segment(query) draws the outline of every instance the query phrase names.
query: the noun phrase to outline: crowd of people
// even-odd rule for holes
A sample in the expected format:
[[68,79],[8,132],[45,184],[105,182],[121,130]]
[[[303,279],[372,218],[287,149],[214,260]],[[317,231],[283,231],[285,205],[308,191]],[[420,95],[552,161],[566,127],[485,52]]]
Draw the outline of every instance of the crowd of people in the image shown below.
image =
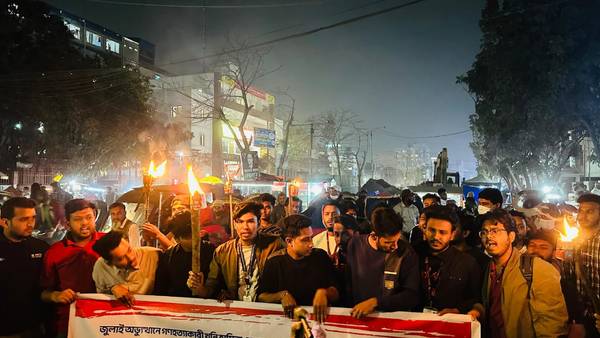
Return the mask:
[[[177,196],[171,200],[170,217],[163,228],[147,222],[139,225],[127,218],[125,205],[116,201],[109,206],[111,227],[106,233],[96,231],[97,206],[89,200],[69,198],[62,207],[66,236],[50,245],[31,234],[40,227],[40,202],[33,197],[13,197],[1,206],[0,259],[0,296],[0,337],[67,337],[69,304],[75,301],[79,293],[102,293],[112,295],[126,306],[135,305],[137,295],[147,294],[282,304],[282,315],[292,317],[296,306],[313,306],[313,320],[325,322],[330,306],[347,307],[351,316],[361,319],[374,312],[409,311],[428,312],[443,316],[450,313],[467,315],[481,323],[483,337],[600,337],[600,196],[590,193],[579,196],[577,208],[571,206],[528,202],[528,208],[514,209],[504,206],[503,196],[497,189],[486,188],[462,208],[448,200],[444,190],[419,197],[408,189],[403,191],[397,204],[385,199],[370,206],[364,192],[356,199],[344,198],[334,189],[302,210],[302,202],[296,197],[266,194],[237,203],[233,213],[233,233],[220,205],[212,205],[200,215],[201,231],[199,272],[192,272],[192,219],[188,196]],[[565,248],[559,238],[565,221],[579,225],[580,233],[576,247]]]

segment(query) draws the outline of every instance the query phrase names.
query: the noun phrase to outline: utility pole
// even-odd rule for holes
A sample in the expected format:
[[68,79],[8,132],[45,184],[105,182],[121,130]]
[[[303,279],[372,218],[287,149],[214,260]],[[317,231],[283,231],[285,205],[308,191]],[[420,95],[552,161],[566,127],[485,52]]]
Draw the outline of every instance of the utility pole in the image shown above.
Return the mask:
[[314,124],[312,123],[310,123],[310,144],[309,171],[309,176],[308,181],[310,182],[311,179],[313,175],[313,148],[314,128]]
[[371,129],[370,132],[370,147],[371,163],[371,167],[372,171],[371,178],[372,180],[374,178],[375,168],[373,150],[373,129]]
[[373,179],[374,178],[375,170],[374,156],[373,147],[373,131],[383,129],[385,129],[385,126],[381,126],[383,127],[378,127],[369,129],[369,144],[371,155],[371,179]]
[[315,130],[314,127],[314,123],[305,123],[303,124],[294,124],[289,126],[291,127],[295,127],[310,126],[310,141],[309,168],[309,175],[308,180],[309,182],[313,175],[313,157],[312,159],[313,151],[313,144]]
[[282,153],[280,157],[279,165],[277,167],[277,175],[282,175],[284,164],[287,159],[288,150],[289,144],[289,137],[290,129],[293,125],[295,109],[295,99],[285,92],[284,95],[288,97],[292,102],[291,106],[289,105],[281,105],[288,108],[292,111],[290,112],[289,121],[287,122],[287,126],[285,126],[284,147]]

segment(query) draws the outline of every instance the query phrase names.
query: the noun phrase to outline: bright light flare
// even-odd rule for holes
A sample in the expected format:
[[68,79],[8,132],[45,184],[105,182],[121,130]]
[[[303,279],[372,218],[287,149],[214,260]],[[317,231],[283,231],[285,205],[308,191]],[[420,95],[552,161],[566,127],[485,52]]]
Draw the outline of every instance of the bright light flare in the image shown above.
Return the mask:
[[155,167],[154,163],[152,160],[149,165],[148,174],[154,178],[162,177],[165,173],[166,169],[166,165],[167,161],[163,161],[158,167]]
[[571,242],[575,240],[579,233],[579,229],[576,227],[571,227],[568,222],[566,218],[565,217],[563,221],[564,229],[564,233],[560,233],[561,241],[566,242]]
[[191,197],[192,196],[196,193],[203,194],[203,192],[198,181],[195,176],[191,165],[189,166],[188,167],[187,179],[188,185],[188,189]]

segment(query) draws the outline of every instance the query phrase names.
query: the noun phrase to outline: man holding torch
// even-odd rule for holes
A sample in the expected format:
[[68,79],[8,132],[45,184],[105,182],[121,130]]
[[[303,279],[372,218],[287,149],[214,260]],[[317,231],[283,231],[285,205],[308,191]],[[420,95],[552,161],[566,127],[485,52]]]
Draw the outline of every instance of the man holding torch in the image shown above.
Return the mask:
[[233,215],[237,238],[228,241],[220,245],[215,251],[206,280],[202,273],[190,271],[187,286],[200,297],[248,301],[255,301],[259,277],[262,272],[268,257],[276,251],[284,248],[284,244],[281,238],[270,236],[266,238],[261,237],[258,231],[262,205],[255,202],[246,202],[238,205]]

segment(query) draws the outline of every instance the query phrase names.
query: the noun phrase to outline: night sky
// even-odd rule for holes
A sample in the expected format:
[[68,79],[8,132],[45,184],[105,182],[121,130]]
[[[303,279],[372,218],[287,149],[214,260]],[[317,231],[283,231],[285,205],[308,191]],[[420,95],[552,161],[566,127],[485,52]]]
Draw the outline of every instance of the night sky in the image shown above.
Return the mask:
[[[475,175],[475,161],[469,146],[471,133],[447,137],[427,139],[405,139],[393,135],[409,137],[446,134],[468,129],[468,117],[474,110],[473,101],[460,85],[455,84],[456,77],[468,70],[478,52],[481,35],[478,26],[483,0],[429,0],[408,7],[304,37],[274,44],[267,58],[267,66],[281,68],[258,85],[268,91],[289,87],[289,93],[296,98],[298,119],[335,108],[352,110],[362,115],[365,128],[386,127],[385,131],[374,131],[375,154],[391,151],[409,143],[426,145],[434,156],[445,146],[449,149],[450,170],[460,170],[462,176],[468,178]],[[403,1],[287,0],[247,0],[243,1],[193,0],[184,1],[172,0],[53,0],[47,2],[127,36],[143,38],[156,44],[158,66],[181,60],[199,57],[220,50],[225,33],[258,42],[304,31],[407,2]],[[120,5],[112,2],[140,2],[164,5],[240,5],[234,8],[208,8]],[[193,73],[199,69],[199,64],[193,62],[164,68],[175,73]],[[296,3],[296,6],[254,7],[248,5]],[[205,40],[201,31],[206,30]]]

